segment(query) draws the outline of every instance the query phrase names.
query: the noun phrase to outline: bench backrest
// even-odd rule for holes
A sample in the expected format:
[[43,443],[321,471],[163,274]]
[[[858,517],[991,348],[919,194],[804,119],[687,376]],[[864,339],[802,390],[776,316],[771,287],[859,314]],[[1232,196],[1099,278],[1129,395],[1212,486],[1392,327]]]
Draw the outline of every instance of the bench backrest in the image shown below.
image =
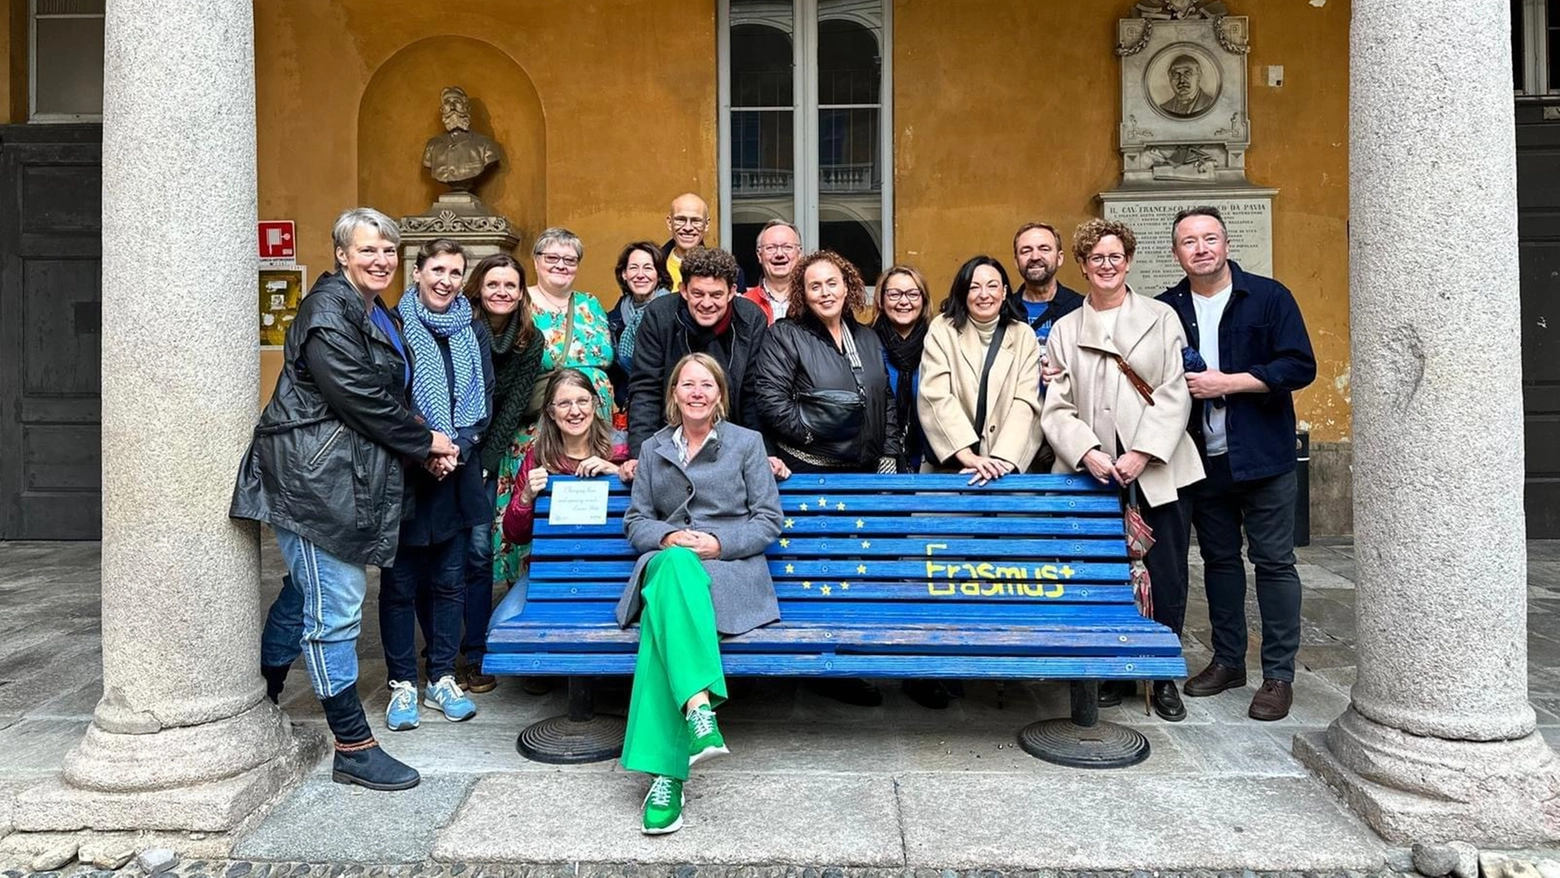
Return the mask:
[[[1121,617],[1133,604],[1119,491],[1080,475],[1012,475],[985,486],[969,486],[967,475],[797,475],[779,484],[785,527],[767,553],[785,624],[879,621],[885,625],[928,624],[1088,625],[1095,621]],[[560,526],[547,523],[548,498],[539,501],[528,594],[529,602],[571,602],[581,609],[560,616],[593,625],[609,618],[638,556],[623,536],[622,516],[629,503],[629,489],[613,479],[606,525]]]

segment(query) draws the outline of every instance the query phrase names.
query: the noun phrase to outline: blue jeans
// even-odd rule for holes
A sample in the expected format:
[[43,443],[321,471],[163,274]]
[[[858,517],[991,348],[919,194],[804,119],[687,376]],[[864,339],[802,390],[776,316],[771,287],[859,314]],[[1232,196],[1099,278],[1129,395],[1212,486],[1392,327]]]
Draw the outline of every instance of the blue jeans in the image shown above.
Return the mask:
[[291,664],[300,654],[304,656],[313,690],[323,700],[339,693],[356,684],[358,673],[356,642],[361,626],[362,608],[366,592],[366,574],[363,566],[336,558],[299,534],[280,528],[273,528],[289,572],[283,581],[283,588],[269,610],[262,638],[262,665],[279,666]]
[[463,621],[466,559],[469,536],[463,533],[443,542],[429,546],[400,546],[392,567],[382,568],[379,604],[381,634],[389,680],[417,682],[416,644],[417,608],[420,593],[425,593],[428,604],[428,622],[424,632],[428,647],[427,670],[429,682],[454,674]]

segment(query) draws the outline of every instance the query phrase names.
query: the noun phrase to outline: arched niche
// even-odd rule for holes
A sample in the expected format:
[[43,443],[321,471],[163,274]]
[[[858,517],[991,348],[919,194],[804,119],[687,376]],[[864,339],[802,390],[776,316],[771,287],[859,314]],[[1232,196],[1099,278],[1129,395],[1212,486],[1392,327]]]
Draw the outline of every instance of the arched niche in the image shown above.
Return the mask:
[[466,37],[445,35],[426,38],[402,48],[374,72],[359,103],[358,122],[358,202],[378,208],[395,218],[425,212],[445,187],[435,182],[421,163],[426,140],[444,131],[439,112],[442,88],[459,84],[471,99],[472,129],[490,136],[502,147],[502,161],[483,178],[476,192],[492,209],[510,218],[521,240],[516,250],[523,252],[543,226],[546,200],[546,149],[545,122],[540,98],[530,77],[509,55],[489,43]]

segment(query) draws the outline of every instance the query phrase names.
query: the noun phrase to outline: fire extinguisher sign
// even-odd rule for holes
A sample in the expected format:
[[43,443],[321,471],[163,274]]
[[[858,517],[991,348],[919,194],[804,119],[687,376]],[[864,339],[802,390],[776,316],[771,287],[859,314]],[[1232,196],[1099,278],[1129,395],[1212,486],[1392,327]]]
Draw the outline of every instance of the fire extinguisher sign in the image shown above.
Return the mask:
[[291,220],[258,221],[258,249],[259,257],[264,260],[293,260],[295,256],[295,223]]

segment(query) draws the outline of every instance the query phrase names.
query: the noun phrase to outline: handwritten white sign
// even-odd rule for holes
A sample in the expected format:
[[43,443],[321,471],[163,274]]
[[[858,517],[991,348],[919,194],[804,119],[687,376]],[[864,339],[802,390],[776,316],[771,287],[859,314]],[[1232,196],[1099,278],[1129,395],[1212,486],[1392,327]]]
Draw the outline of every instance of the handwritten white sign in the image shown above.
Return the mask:
[[600,525],[606,523],[607,517],[609,488],[606,479],[556,482],[550,487],[552,495],[548,521],[550,525]]

